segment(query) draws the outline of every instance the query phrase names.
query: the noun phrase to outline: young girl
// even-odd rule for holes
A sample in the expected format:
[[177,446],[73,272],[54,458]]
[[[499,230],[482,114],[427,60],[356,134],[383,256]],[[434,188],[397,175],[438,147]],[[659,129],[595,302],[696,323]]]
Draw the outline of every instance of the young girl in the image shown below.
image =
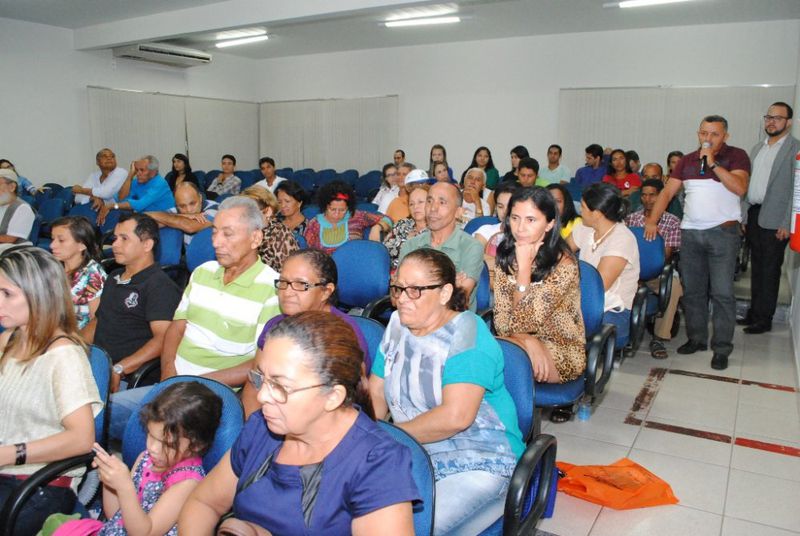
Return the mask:
[[98,470],[103,486],[103,511],[108,519],[105,523],[89,519],[68,521],[55,532],[54,536],[96,535],[101,536],[176,535],[178,514],[187,498],[205,475],[201,458],[212,444],[222,411],[222,400],[207,387],[197,382],[180,382],[168,387],[140,411],[140,419],[147,432],[146,449],[137,459],[131,472],[120,459],[109,454],[98,444],[93,445],[96,456],[93,464]]

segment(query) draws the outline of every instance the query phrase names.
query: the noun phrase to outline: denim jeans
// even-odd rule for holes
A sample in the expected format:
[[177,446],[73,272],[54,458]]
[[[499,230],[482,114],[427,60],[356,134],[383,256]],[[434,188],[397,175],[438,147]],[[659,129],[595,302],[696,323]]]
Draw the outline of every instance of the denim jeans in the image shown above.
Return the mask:
[[738,224],[725,227],[719,226],[704,230],[682,229],[680,255],[681,276],[684,283],[684,292],[683,301],[688,339],[703,344],[708,343],[709,298],[713,307],[711,347],[714,353],[729,356],[734,348],[732,342],[735,325],[735,309],[734,278],[736,261],[740,242]]
[[603,324],[612,324],[616,327],[615,344],[615,348],[620,349],[624,347],[628,343],[630,335],[631,315],[631,311],[627,309],[617,312],[610,310],[605,312],[603,316]]
[[153,386],[147,386],[139,388],[120,391],[111,395],[111,410],[109,430],[109,434],[112,439],[122,440],[127,423],[132,413],[136,411],[140,405],[142,400]]
[[467,471],[446,477],[436,483],[435,487],[436,497],[434,517],[434,536],[453,535],[473,535],[478,534],[490,526],[503,515],[509,479],[483,471]]
[[[75,503],[75,493],[69,488],[50,486],[43,486],[36,491],[24,505],[18,518],[13,531],[13,536],[33,536],[38,533],[47,517],[51,514],[59,512],[71,513]],[[23,482],[10,477],[0,476],[0,510],[12,494]]]

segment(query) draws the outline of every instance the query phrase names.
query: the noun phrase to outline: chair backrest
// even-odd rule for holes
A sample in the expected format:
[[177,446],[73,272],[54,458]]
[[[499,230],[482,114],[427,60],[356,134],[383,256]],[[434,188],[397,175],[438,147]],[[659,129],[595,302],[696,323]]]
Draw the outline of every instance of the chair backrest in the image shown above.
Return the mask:
[[49,223],[63,216],[65,212],[65,201],[60,198],[50,198],[42,201],[39,206],[38,211],[39,214],[42,218],[43,222]]
[[306,240],[304,236],[298,233],[293,233],[296,240],[298,244],[299,249],[307,249],[308,245]]
[[194,235],[191,242],[186,248],[185,257],[187,268],[191,272],[200,265],[208,261],[217,259],[212,242],[212,234],[213,228],[209,227],[198,232]]
[[380,322],[372,319],[359,316],[352,316],[362,333],[367,343],[369,353],[364,359],[367,376],[370,374],[371,368],[378,350],[379,346],[384,334],[385,328]]
[[62,190],[64,189],[64,185],[58,183],[48,182],[43,185],[43,188],[48,189],[51,191],[52,196],[54,196]]
[[388,291],[390,268],[390,259],[388,251],[384,245],[378,242],[366,240],[355,240],[346,242],[332,253],[332,257],[337,266],[338,272],[337,293],[342,304],[352,307],[364,307],[371,302],[386,295]]
[[583,188],[578,183],[574,182],[574,177],[569,183],[565,185],[575,203],[579,203],[581,201],[582,197]]
[[587,340],[601,329],[604,310],[604,301],[605,295],[602,279],[598,271],[591,265],[584,261],[579,261],[581,300],[581,308]]
[[471,219],[465,226],[464,230],[466,233],[471,235],[481,227],[484,225],[493,225],[499,223],[499,219],[494,216],[482,216]]
[[65,206],[65,210],[66,210],[72,207],[74,203],[74,193],[71,188],[64,188],[57,193],[53,196],[64,200]]
[[254,182],[255,176],[251,172],[238,170],[233,174],[241,180],[241,191],[248,187],[252,185],[255,181]]
[[309,220],[313,218],[321,212],[317,204],[307,204],[303,207],[301,211],[304,216]]
[[72,206],[69,210],[68,213],[69,216],[81,216],[85,217],[94,225],[96,225],[97,212],[93,209],[91,203],[87,203],[85,204],[80,204]]
[[359,210],[372,213],[378,213],[378,205],[374,203],[368,202],[358,202],[355,209]]
[[321,186],[333,181],[337,179],[337,172],[333,169],[324,169],[317,172],[317,186]]
[[663,269],[665,262],[665,244],[663,239],[660,235],[656,235],[655,239],[651,241],[644,240],[644,227],[632,227],[630,230],[636,238],[639,252],[640,280],[646,281],[658,277]]
[[131,414],[125,429],[122,445],[123,460],[130,468],[140,453],[146,448],[146,431],[139,420],[139,410],[170,385],[181,382],[198,382],[209,388],[222,399],[223,406],[220,422],[212,446],[203,458],[203,465],[206,471],[210,471],[230,448],[238,436],[244,423],[244,412],[240,401],[232,389],[222,383],[206,378],[195,376],[174,376],[152,387],[142,400],[139,408]]
[[35,245],[37,244],[42,224],[42,219],[39,214],[35,214],[34,221],[31,227],[31,230],[27,239]]
[[382,171],[374,170],[367,173],[356,180],[354,187],[358,197],[362,199],[367,199],[368,194],[373,190],[380,188],[382,180]]
[[489,270],[485,262],[484,261],[480,277],[476,290],[476,311],[481,312],[491,307],[491,294]]
[[316,186],[317,177],[316,173],[310,170],[303,170],[294,173],[293,180],[303,187],[304,190],[310,194],[314,190]]
[[119,221],[121,214],[122,216],[123,211],[119,210],[112,210],[108,212],[108,213],[104,222],[100,227],[100,231],[101,235],[105,235],[105,234],[113,231]]
[[399,443],[409,448],[412,458],[412,476],[418,491],[423,501],[414,505],[413,510],[414,527],[416,536],[430,536],[433,532],[435,500],[435,484],[433,468],[427,451],[416,440],[403,430],[385,421],[379,421],[378,425],[387,432]]
[[112,367],[111,359],[103,349],[94,345],[90,345],[90,351],[88,357],[91,369],[103,403],[103,407],[95,418],[95,441],[104,446],[107,444],[108,422],[106,418],[108,414],[108,405],[110,390],[110,383]]
[[284,167],[286,168],[281,168],[276,170],[276,175],[280,177],[284,178],[291,181],[294,175],[294,172],[293,168],[289,167]]
[[516,408],[519,427],[523,435],[523,440],[527,443],[532,433],[534,426],[534,391],[533,372],[530,360],[526,352],[521,347],[514,343],[503,339],[498,339],[504,358],[504,383],[512,398]]
[[180,263],[183,244],[183,232],[179,229],[168,227],[163,227],[159,229],[159,244],[157,260],[161,266],[172,265],[176,265]]
[[201,189],[202,190],[204,190],[206,185],[205,186],[206,173],[205,171],[197,170],[193,170],[193,172],[196,178]]
[[348,169],[338,174],[338,179],[343,181],[349,184],[354,187],[358,178],[358,171],[354,169]]

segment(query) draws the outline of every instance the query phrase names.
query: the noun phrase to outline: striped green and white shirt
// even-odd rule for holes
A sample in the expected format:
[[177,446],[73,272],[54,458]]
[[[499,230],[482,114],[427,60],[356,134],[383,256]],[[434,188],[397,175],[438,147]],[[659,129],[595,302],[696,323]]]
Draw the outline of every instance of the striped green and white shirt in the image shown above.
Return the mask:
[[177,350],[175,365],[178,374],[199,375],[233,367],[254,358],[257,338],[266,322],[280,312],[274,281],[280,275],[259,260],[226,286],[223,281],[224,269],[217,261],[209,261],[195,269],[174,316],[174,320],[187,320],[185,332]]

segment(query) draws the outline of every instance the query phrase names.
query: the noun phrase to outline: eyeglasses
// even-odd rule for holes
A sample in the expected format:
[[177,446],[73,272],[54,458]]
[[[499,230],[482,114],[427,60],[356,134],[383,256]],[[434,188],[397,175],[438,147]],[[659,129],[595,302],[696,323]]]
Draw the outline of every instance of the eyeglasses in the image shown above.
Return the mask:
[[302,281],[293,281],[278,279],[274,280],[274,285],[277,289],[281,290],[285,290],[291,286],[292,290],[298,291],[305,292],[315,287],[321,287],[329,284],[325,282],[314,283],[310,283]]
[[277,404],[282,404],[286,403],[290,395],[298,392],[320,387],[327,386],[324,383],[300,388],[291,389],[284,386],[267,377],[258,370],[252,369],[248,371],[248,379],[255,389],[259,392],[264,385],[267,386],[270,396]]
[[419,299],[423,290],[430,290],[440,288],[444,286],[443,282],[442,284],[429,285],[425,286],[408,286],[404,287],[396,285],[390,285],[389,289],[392,297],[398,299],[404,291],[408,297],[413,300]]
[[788,120],[788,117],[778,116],[764,115],[763,118],[765,122],[769,122],[772,121],[776,122],[782,120]]

